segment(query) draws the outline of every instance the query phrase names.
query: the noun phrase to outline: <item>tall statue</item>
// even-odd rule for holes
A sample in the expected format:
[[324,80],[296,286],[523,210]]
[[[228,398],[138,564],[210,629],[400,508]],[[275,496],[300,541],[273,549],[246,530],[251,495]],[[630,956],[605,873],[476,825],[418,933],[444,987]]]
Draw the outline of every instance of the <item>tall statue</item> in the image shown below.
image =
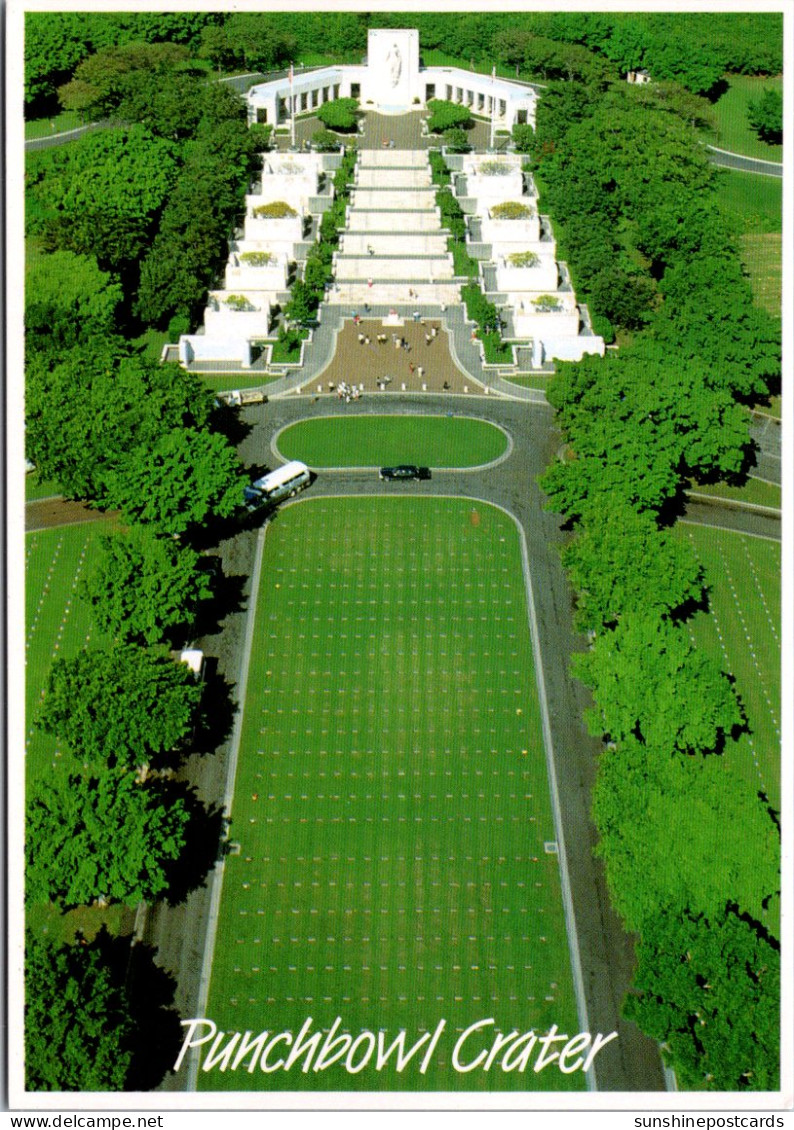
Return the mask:
[[386,57],[386,63],[389,70],[391,85],[396,88],[400,80],[402,67],[402,62],[401,53],[397,44],[393,43]]

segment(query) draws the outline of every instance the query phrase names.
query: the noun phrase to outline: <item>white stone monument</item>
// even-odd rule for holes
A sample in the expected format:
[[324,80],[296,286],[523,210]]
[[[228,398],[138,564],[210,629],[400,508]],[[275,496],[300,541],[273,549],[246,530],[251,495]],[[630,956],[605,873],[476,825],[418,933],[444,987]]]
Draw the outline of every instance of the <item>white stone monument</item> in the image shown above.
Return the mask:
[[361,89],[361,102],[364,107],[370,101],[384,111],[405,111],[415,104],[414,99],[422,100],[423,92],[419,83],[419,38],[417,29],[371,29],[368,33],[368,50],[366,70],[362,76]]

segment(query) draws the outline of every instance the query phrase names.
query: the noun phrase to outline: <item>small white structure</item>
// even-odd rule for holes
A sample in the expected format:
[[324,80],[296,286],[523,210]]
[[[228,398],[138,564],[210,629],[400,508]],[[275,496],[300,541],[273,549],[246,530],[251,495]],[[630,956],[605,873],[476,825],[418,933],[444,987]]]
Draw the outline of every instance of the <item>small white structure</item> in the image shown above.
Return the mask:
[[492,155],[468,154],[463,157],[463,173],[466,178],[466,194],[483,202],[499,202],[523,196],[523,175],[520,156],[516,154]]
[[[535,203],[528,198],[521,200],[502,201],[492,207],[486,206],[481,216],[481,237],[483,242],[492,244],[495,253],[503,251],[513,251],[541,242],[541,229],[540,218]],[[510,209],[506,215],[504,208]]]

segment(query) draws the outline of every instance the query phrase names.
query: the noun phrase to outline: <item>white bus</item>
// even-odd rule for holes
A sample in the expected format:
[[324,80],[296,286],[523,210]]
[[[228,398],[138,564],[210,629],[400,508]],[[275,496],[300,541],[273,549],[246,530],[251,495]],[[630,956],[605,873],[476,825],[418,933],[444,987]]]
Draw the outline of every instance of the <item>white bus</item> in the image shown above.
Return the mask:
[[275,503],[286,497],[291,497],[307,486],[311,480],[311,475],[308,467],[300,461],[291,461],[260,478],[244,489],[245,505],[249,510],[253,510],[267,503]]

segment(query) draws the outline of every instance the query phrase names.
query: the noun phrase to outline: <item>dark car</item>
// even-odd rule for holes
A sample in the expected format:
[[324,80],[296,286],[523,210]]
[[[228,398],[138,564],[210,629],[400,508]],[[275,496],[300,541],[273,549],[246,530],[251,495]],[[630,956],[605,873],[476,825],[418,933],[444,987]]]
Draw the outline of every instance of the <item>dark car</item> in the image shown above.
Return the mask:
[[427,480],[431,478],[430,468],[426,467],[420,467],[413,465],[400,465],[393,467],[385,467],[380,469],[379,475],[381,480]]

